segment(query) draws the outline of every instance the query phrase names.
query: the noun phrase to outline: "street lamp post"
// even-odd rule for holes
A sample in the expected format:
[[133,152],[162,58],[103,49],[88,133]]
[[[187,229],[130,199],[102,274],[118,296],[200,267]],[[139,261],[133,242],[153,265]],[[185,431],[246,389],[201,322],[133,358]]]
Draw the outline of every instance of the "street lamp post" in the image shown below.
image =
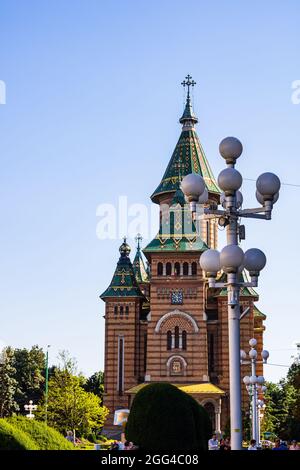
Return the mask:
[[33,405],[33,401],[31,400],[30,399],[28,406],[26,403],[24,406],[25,410],[30,412],[26,415],[27,418],[32,419],[36,416],[31,412],[34,411],[37,409],[37,405]]
[[266,363],[269,356],[269,352],[265,350],[261,351],[262,361],[258,361],[257,356],[257,351],[255,348],[257,342],[255,338],[249,339],[249,344],[251,348],[248,354],[250,361],[247,361],[247,353],[242,350],[240,355],[241,357],[241,364],[251,364],[251,376],[245,376],[243,379],[244,384],[245,384],[251,400],[251,411],[252,433],[252,439],[256,439],[257,445],[260,445],[260,411],[264,404],[262,400],[258,399],[258,390],[262,393],[266,391],[265,380],[263,376],[256,376],[256,365],[259,363]]
[[[196,219],[199,205],[203,208],[202,215],[216,217],[220,226],[226,227],[227,244],[220,253],[216,250],[209,249],[200,256],[200,265],[207,275],[209,288],[227,287],[228,301],[229,362],[230,388],[230,411],[231,433],[231,445],[233,450],[240,450],[242,446],[241,382],[240,371],[240,314],[239,295],[241,286],[257,287],[259,273],[266,265],[266,258],[263,252],[254,248],[247,250],[245,254],[238,245],[239,240],[244,239],[243,228],[239,222],[241,217],[264,219],[269,220],[271,216],[273,205],[278,199],[280,186],[280,179],[272,173],[265,173],[259,176],[256,183],[257,190],[256,197],[262,207],[242,210],[243,197],[239,190],[242,184],[242,176],[235,168],[236,161],[241,155],[243,148],[241,142],[233,137],[226,137],[220,144],[219,148],[221,156],[226,160],[227,166],[219,175],[218,180],[219,187],[223,190],[220,200],[224,210],[220,210],[213,206],[207,207],[207,197],[205,181],[200,175],[192,173],[185,176],[181,182],[181,188],[193,214],[193,218]],[[239,275],[244,268],[249,271],[251,282],[240,282]],[[221,269],[227,274],[227,283],[216,282],[216,278]]]
[[48,344],[46,353],[45,370],[45,423],[47,426],[48,412],[48,391],[49,373],[49,352],[50,344],[49,346]]

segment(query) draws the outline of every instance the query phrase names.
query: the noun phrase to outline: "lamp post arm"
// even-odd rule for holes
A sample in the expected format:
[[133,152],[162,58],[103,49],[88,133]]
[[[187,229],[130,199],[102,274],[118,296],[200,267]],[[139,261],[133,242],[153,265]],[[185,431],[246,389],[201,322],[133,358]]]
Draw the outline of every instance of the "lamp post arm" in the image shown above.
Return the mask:
[[247,315],[250,311],[250,307],[248,306],[242,313],[240,316],[240,320]]

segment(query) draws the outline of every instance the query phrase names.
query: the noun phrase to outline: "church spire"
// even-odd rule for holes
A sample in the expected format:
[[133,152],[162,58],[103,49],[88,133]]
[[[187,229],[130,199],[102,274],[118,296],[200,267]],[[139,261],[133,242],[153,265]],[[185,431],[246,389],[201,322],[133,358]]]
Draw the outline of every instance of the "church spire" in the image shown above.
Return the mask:
[[187,89],[187,95],[185,109],[179,123],[183,124],[182,131],[166,170],[160,183],[152,195],[151,198],[154,203],[159,203],[162,196],[170,194],[171,198],[180,188],[180,183],[183,177],[190,173],[195,173],[201,175],[204,179],[209,193],[214,194],[217,198],[221,191],[218,186],[205,154],[194,127],[198,120],[194,113],[191,102],[190,90],[196,83],[189,74],[181,84]]
[[136,280],[138,284],[142,283],[149,282],[149,278],[142,256],[141,252],[140,243],[142,239],[142,236],[138,233],[135,239],[137,243],[137,249],[135,257],[133,263],[133,268]]
[[133,266],[130,260],[129,256],[131,249],[127,242],[124,236],[124,240],[119,249],[120,257],[114,274],[110,284],[108,288],[101,294],[100,298],[103,299],[114,297],[120,297],[118,298],[129,297],[138,297],[145,298],[139,287],[135,275]]

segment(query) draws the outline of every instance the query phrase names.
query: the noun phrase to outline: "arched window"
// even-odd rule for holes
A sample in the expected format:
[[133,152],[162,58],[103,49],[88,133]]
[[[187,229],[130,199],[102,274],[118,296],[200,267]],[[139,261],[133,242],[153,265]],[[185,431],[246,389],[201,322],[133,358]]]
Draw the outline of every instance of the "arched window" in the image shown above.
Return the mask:
[[122,306],[120,306],[120,316],[123,316],[124,311],[124,307]]
[[198,263],[194,262],[192,264],[192,275],[197,275],[197,264]]
[[170,330],[167,333],[167,350],[171,350],[172,348],[172,334]]
[[169,276],[171,275],[172,267],[170,262],[169,261],[166,265],[166,275]]
[[129,306],[126,306],[125,309],[125,315],[128,316],[129,314]]
[[114,315],[117,316],[118,312],[118,307],[116,306],[114,306]]
[[178,276],[180,275],[180,264],[181,263],[177,262],[175,264],[175,275]]
[[186,276],[188,275],[188,266],[189,266],[187,262],[184,262],[183,265],[183,275]]
[[185,330],[183,331],[182,332],[182,349],[185,350],[187,349],[187,334]]
[[157,275],[160,276],[163,274],[163,265],[160,261],[157,266]]
[[175,339],[174,343],[175,349],[178,348],[179,348],[179,328],[177,325],[175,328]]
[[214,372],[214,335],[213,333],[209,333],[208,338],[208,369],[209,373]]

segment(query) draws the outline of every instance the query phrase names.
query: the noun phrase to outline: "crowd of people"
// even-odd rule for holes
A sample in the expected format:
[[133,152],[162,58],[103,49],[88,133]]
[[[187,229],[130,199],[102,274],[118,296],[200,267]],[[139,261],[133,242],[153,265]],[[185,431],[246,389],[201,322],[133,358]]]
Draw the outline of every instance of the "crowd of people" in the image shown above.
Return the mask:
[[[213,434],[211,439],[208,442],[208,450],[215,450],[226,451],[231,450],[230,439],[228,438],[218,440],[217,434]],[[272,450],[300,450],[300,446],[298,445],[296,440],[292,440],[290,446],[284,441],[282,441],[278,438],[276,438]],[[249,451],[259,450],[263,449],[257,443],[255,439],[252,439],[248,448]]]
[[138,448],[132,442],[126,441],[125,442],[121,441],[114,441],[111,445],[110,450],[126,450],[124,451],[131,450],[135,450]]

